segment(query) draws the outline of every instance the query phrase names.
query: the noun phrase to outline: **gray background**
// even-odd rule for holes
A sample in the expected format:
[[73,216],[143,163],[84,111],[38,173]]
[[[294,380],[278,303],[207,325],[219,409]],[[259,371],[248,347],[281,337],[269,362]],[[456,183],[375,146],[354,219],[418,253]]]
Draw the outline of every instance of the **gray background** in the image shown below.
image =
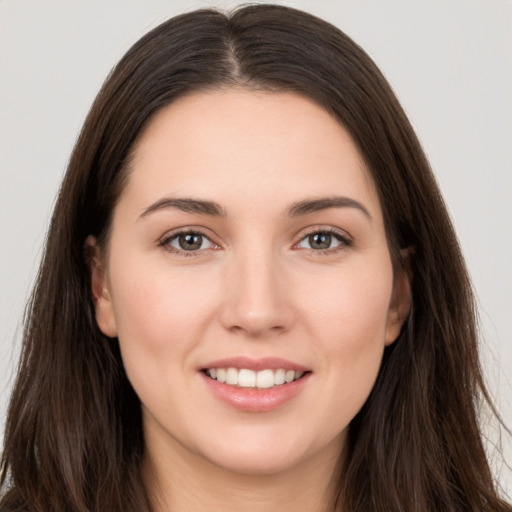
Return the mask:
[[[305,9],[334,23],[356,40],[376,61],[390,81],[416,129],[433,166],[452,215],[471,272],[480,305],[484,364],[491,392],[507,424],[512,427],[512,231],[510,224],[512,217],[512,2],[504,0],[294,0],[277,2]],[[91,102],[111,67],[141,35],[171,15],[209,5],[231,7],[240,2],[217,1],[91,0],[0,0],[0,431],[1,435],[19,346],[20,324],[26,299],[36,272],[49,216],[71,149]],[[511,495],[512,477],[491,447],[498,437],[496,424],[486,425],[497,476]],[[511,436],[503,437],[507,463],[512,464]]]

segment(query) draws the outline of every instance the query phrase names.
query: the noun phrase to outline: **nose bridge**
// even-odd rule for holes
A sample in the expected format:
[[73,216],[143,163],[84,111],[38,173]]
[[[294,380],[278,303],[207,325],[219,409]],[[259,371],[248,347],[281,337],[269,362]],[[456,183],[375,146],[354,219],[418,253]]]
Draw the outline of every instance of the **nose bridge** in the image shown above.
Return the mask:
[[252,335],[259,335],[270,332],[283,331],[289,329],[293,320],[293,310],[287,293],[285,280],[278,257],[268,242],[264,246],[253,242],[245,245],[243,250],[235,251],[228,271],[227,298],[222,315],[224,326],[230,330],[240,330]]

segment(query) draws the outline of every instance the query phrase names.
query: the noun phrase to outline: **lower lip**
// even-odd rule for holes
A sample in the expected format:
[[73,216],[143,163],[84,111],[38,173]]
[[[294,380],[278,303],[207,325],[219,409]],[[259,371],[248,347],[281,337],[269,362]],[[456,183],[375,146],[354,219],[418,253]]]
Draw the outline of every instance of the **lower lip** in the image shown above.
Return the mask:
[[221,401],[239,410],[249,412],[267,412],[278,408],[294,398],[303,390],[311,374],[307,373],[298,380],[271,388],[267,389],[241,388],[218,382],[205,374],[201,373],[203,379],[210,390]]

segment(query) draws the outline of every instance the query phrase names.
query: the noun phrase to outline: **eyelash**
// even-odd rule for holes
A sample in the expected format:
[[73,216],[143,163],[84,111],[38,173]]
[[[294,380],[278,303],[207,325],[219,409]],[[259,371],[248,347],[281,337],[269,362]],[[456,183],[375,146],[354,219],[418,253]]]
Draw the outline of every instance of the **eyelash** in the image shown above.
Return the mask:
[[340,243],[337,246],[326,249],[306,249],[316,256],[327,256],[338,252],[353,246],[353,241],[346,233],[331,227],[326,228],[315,228],[310,231],[305,233],[301,238],[298,243],[293,246],[297,248],[301,242],[310,237],[317,234],[326,234],[335,238]]
[[[299,245],[307,238],[317,234],[326,234],[335,238],[340,243],[337,246],[325,249],[302,248],[317,256],[329,255],[353,246],[353,241],[344,233],[332,228],[316,228],[303,234],[298,242],[294,244],[293,249],[298,250],[300,249]],[[178,249],[172,246],[171,242],[175,240],[182,235],[195,235],[207,240],[217,248],[219,247],[207,235],[202,232],[197,230],[183,229],[163,238],[158,244],[162,248],[171,253],[186,257],[197,256],[201,254],[205,249],[190,250]]]
[[176,239],[182,235],[194,235],[199,236],[207,240],[216,247],[218,247],[208,236],[200,231],[196,230],[187,229],[183,229],[163,238],[158,245],[166,250],[171,253],[176,254],[180,256],[189,257],[198,256],[202,251],[201,249],[197,250],[190,250],[178,249],[170,245],[172,241]]

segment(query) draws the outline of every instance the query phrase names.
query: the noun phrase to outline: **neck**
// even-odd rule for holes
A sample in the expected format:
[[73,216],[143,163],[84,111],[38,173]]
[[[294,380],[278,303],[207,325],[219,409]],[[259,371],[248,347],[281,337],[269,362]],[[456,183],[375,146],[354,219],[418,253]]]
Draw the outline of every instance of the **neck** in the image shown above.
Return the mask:
[[192,453],[177,443],[164,453],[160,450],[154,452],[149,444],[142,469],[143,477],[155,512],[186,512],[204,510],[211,512],[266,512],[270,510],[292,510],[296,512],[332,512],[334,508],[334,498],[336,493],[339,441],[336,446],[327,446],[325,454],[319,454],[292,467],[270,474],[253,474],[241,473],[222,468]]

